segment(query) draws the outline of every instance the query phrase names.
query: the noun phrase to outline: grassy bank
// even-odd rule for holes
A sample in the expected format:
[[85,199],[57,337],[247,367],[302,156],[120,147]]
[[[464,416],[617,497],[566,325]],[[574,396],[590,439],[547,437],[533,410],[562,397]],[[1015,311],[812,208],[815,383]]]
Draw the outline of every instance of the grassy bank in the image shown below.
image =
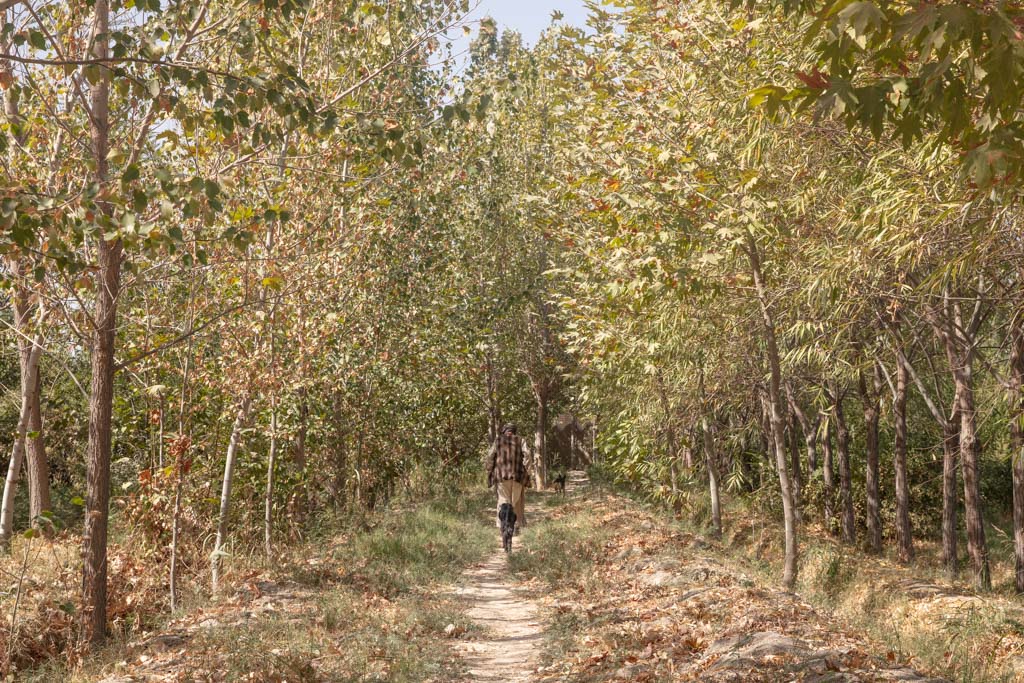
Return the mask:
[[[919,668],[962,683],[1015,681],[1024,678],[1024,608],[1007,581],[999,576],[1012,566],[1012,559],[995,558],[997,589],[980,595],[965,581],[970,571],[965,569],[959,580],[951,581],[941,567],[941,548],[935,541],[916,541],[916,559],[908,566],[899,565],[891,551],[875,557],[856,546],[844,546],[818,526],[810,523],[801,530],[801,554],[796,591],[817,607]],[[743,500],[729,500],[726,505],[726,531],[720,544],[724,557],[767,582],[777,582],[781,574],[782,536],[774,532],[775,522],[760,511],[744,507]],[[707,531],[685,520],[680,524],[696,531]]]
[[[940,545],[933,540],[915,540],[916,560],[907,567],[896,563],[892,540],[882,556],[871,555],[858,546],[845,546],[814,522],[800,528],[800,559],[796,592],[812,606],[872,641],[874,650],[889,653],[892,658],[939,676],[963,683],[1024,681],[1024,607],[1012,589],[1012,547],[994,542],[992,549],[994,591],[980,595],[969,586],[966,559],[960,562],[964,570],[958,580],[951,581],[942,568]],[[675,527],[700,536],[723,562],[767,585],[777,585],[782,574],[783,538],[777,512],[752,502],[757,498],[723,497],[723,538],[711,540],[705,490],[694,490],[689,497],[696,502],[690,514],[674,518]],[[673,518],[669,511],[634,501],[663,518]],[[967,545],[962,539],[961,553]]]
[[60,656],[17,675],[19,681],[95,681],[113,675],[126,681],[146,675],[168,675],[168,680],[341,681],[449,681],[461,674],[444,632],[449,623],[469,629],[457,601],[444,590],[465,568],[492,550],[496,538],[489,523],[491,502],[486,492],[463,489],[421,505],[399,503],[371,515],[319,521],[317,534],[305,543],[282,547],[275,563],[232,557],[229,586],[215,599],[196,594],[182,614],[158,627],[115,642],[99,654],[77,662]]

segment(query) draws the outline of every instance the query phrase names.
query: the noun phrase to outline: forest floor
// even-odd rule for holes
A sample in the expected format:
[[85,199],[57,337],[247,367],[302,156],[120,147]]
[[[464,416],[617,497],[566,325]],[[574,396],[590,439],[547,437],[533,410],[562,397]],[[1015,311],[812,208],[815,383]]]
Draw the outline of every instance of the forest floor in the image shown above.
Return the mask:
[[[828,608],[781,589],[733,548],[735,540],[713,540],[668,515],[587,483],[581,473],[573,473],[567,494],[528,492],[528,528],[516,539],[510,557],[501,552],[490,494],[479,490],[418,506],[391,508],[373,520],[294,551],[273,566],[236,571],[223,597],[193,606],[157,630],[121,644],[71,669],[38,667],[23,680],[119,683],[206,681],[242,681],[320,683],[331,681],[410,681],[440,683],[499,680],[528,683],[621,681],[940,681],[920,671],[964,681],[1014,681],[1012,669],[941,669],[919,656],[912,645],[896,647]],[[931,607],[970,604],[983,611],[976,598],[929,581],[894,582],[903,599]],[[934,626],[940,641],[948,614]]]

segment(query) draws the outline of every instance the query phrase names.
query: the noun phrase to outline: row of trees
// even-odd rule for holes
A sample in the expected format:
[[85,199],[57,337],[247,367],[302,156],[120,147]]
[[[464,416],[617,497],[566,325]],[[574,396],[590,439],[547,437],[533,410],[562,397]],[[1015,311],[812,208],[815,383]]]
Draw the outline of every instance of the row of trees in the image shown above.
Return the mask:
[[[528,75],[531,57],[514,35],[499,42],[493,22],[485,22],[469,65],[472,82],[460,85],[447,32],[461,29],[468,2],[448,0],[205,2],[25,2],[1,2],[0,76],[4,105],[2,228],[3,280],[10,304],[4,333],[14,354],[4,356],[4,377],[21,388],[3,416],[13,437],[0,517],[0,541],[8,549],[15,533],[48,533],[83,519],[82,638],[98,645],[107,632],[109,530],[112,492],[120,531],[141,544],[169,579],[172,610],[185,577],[209,570],[213,591],[223,580],[225,558],[257,542],[271,558],[284,534],[299,533],[311,516],[331,507],[375,507],[401,485],[424,494],[442,473],[475,461],[479,449],[503,418],[527,422],[538,408],[538,484],[546,474],[546,416],[557,409],[562,366],[544,281],[546,251],[513,200],[529,185],[537,119],[522,116],[525,90],[488,94],[492,86]],[[27,505],[19,492],[23,471],[29,481]]]
[[798,568],[797,530],[819,500],[822,520],[851,544],[859,532],[854,510],[862,509],[866,547],[883,550],[885,509],[901,562],[912,560],[914,534],[934,534],[927,521],[941,517],[944,563],[957,572],[958,514],[962,506],[971,574],[979,589],[991,587],[987,525],[1009,508],[1011,459],[1018,590],[1024,590],[1024,484],[1021,460],[1021,250],[1015,190],[1015,126],[1006,119],[1014,81],[997,64],[1015,64],[1019,33],[998,33],[1016,20],[1009,10],[969,6],[906,8],[870,2],[752,6],[739,12],[717,3],[628,2],[620,13],[592,12],[592,32],[565,30],[554,36],[546,77],[557,83],[552,130],[558,141],[543,193],[530,198],[568,246],[557,295],[587,406],[600,417],[604,447],[617,474],[657,496],[672,498],[697,452],[709,486],[713,525],[722,529],[718,490],[723,478],[739,491],[769,472],[776,478],[786,543],[783,584],[793,586]]

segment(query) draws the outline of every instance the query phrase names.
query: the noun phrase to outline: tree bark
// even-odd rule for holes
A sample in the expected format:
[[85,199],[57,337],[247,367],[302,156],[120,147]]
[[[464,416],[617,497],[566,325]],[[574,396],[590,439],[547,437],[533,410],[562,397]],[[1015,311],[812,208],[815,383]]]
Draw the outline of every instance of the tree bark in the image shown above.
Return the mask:
[[833,460],[832,427],[832,421],[826,419],[822,441],[823,461],[824,509],[825,526],[829,533],[833,533],[833,521],[835,513],[835,494]]
[[[107,565],[107,545],[110,487],[110,467],[112,443],[112,419],[115,367],[116,317],[121,275],[122,247],[120,239],[109,241],[100,235],[97,245],[98,267],[92,350],[89,413],[89,435],[86,456],[86,496],[83,544],[82,639],[94,647],[102,646],[106,637]],[[90,123],[93,159],[96,167],[94,179],[102,187],[108,182],[110,70],[100,68],[98,79],[90,88]],[[100,60],[109,59],[109,20],[110,10],[108,0],[95,0],[92,34],[95,38],[91,47],[93,57]],[[110,214],[110,207],[105,205],[100,208],[106,214]]]
[[858,387],[862,402],[865,427],[866,457],[865,483],[867,540],[871,551],[879,554],[882,549],[882,537],[880,505],[879,444],[879,405],[878,392],[869,389],[862,370],[858,377]]
[[493,443],[497,437],[501,428],[501,423],[502,417],[500,403],[498,397],[498,379],[493,357],[489,351],[485,356],[485,362],[487,386],[487,394],[489,425],[489,443]]
[[718,476],[716,447],[713,433],[708,418],[704,417],[702,421],[703,440],[705,455],[705,459],[709,481],[713,534],[716,538],[722,535],[722,523]]
[[960,403],[960,455],[964,492],[965,522],[967,532],[968,552],[971,559],[975,585],[980,590],[986,591],[991,589],[991,579],[981,503],[979,474],[978,470],[981,448],[976,432],[976,411],[970,365],[966,363],[960,374],[963,378],[959,387]]
[[799,524],[803,522],[802,508],[803,504],[803,489],[804,485],[802,467],[800,459],[800,438],[797,433],[797,419],[791,410],[787,420],[787,425],[789,452],[792,470],[793,495],[796,519]]
[[[959,435],[960,425],[958,405],[955,406],[947,423],[943,425],[943,512],[942,516],[943,554],[943,563],[950,577],[957,577],[959,570],[957,528],[958,504],[957,459],[959,448]],[[960,399],[955,398],[953,403],[958,404]]]
[[[0,506],[0,551],[9,552],[13,534],[14,500],[25,457],[27,436],[32,419],[33,397],[38,405],[39,369],[43,346],[43,338],[40,331],[31,331],[28,321],[29,305],[25,299],[14,302],[15,324],[19,332],[17,345],[19,352],[21,405],[12,447],[12,451]],[[31,520],[35,525],[36,519],[34,515]],[[25,336],[28,332],[33,336]]]
[[[29,397],[30,411],[26,444],[27,470],[29,489],[30,512],[32,523],[48,536],[53,532],[52,524],[40,522],[43,511],[51,511],[51,503],[48,462],[46,452],[41,407],[41,383],[40,356],[34,369],[35,383]],[[39,343],[43,342],[40,336]]]
[[230,498],[233,481],[238,449],[241,442],[241,433],[247,421],[251,400],[247,395],[240,406],[234,423],[227,450],[220,503],[220,508],[217,531],[214,548],[211,558],[211,582],[212,590],[215,594],[219,588],[220,570],[220,561],[223,554],[223,547],[227,534],[227,526],[230,510]]
[[[943,563],[951,579],[956,577],[958,572],[957,539],[956,531],[957,525],[957,457],[959,437],[959,398],[954,394],[948,417],[942,412],[901,348],[897,346],[897,355],[899,363],[913,381],[924,403],[943,431],[943,474],[942,553]],[[940,338],[944,337],[937,323],[933,319],[932,324]]]
[[977,436],[976,402],[974,397],[973,376],[974,338],[977,316],[965,326],[959,303],[952,301],[947,291],[942,299],[944,312],[941,322],[933,323],[944,344],[954,383],[960,420],[959,451],[963,482],[966,531],[975,584],[979,590],[987,591],[992,587],[980,492],[979,469],[981,446]]
[[796,513],[786,460],[784,439],[785,423],[782,393],[781,365],[773,318],[761,270],[760,255],[754,236],[748,232],[746,236],[748,256],[762,317],[770,371],[769,392],[769,407],[776,462],[784,513],[785,547],[784,567],[782,583],[787,588],[792,588],[796,583],[798,551],[796,527]]
[[843,396],[837,393],[835,397],[834,414],[836,425],[836,444],[838,459],[841,517],[841,536],[844,543],[852,545],[856,542],[856,528],[852,495],[851,468],[849,450],[849,433],[843,408]]
[[901,363],[897,363],[893,414],[894,418],[894,461],[897,539],[898,543],[898,561],[906,565],[913,559],[914,554],[910,516],[910,500],[907,467],[907,432],[906,409],[908,382],[909,376],[905,366]]
[[277,423],[277,412],[276,401],[274,401],[271,409],[270,426],[270,439],[266,481],[264,519],[265,524],[264,535],[264,547],[266,559],[271,560],[273,556],[273,505],[276,463],[278,446]]
[[[802,410],[788,384],[787,383],[786,391],[792,413],[799,424],[803,435],[808,461],[808,471],[813,473],[817,468],[817,448],[818,434],[821,418],[819,411],[815,408],[813,420]],[[797,452],[794,456],[794,469],[799,468],[799,457]],[[794,448],[798,448],[794,440]],[[803,488],[801,483],[797,488]]]
[[1015,590],[1019,593],[1024,593],[1024,326],[1020,313],[1016,313],[1010,327],[1010,415],[1011,461],[1013,497],[1013,514],[1015,565]]
[[299,392],[299,421],[294,450],[294,466],[301,479],[299,509],[300,516],[304,518],[308,511],[310,497],[309,492],[309,479],[307,469],[307,448],[306,444],[308,435],[309,416],[310,412],[306,387],[300,387]]
[[548,467],[547,441],[546,437],[548,420],[547,409],[548,411],[547,397],[543,392],[537,395],[537,417],[535,437],[535,445],[533,474],[536,490],[541,491],[546,487]]

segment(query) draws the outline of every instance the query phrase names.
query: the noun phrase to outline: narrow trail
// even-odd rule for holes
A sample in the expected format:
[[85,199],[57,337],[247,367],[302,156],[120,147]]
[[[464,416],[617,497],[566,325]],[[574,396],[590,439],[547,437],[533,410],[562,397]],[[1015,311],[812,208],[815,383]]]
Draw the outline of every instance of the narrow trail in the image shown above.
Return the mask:
[[[537,602],[516,586],[507,572],[507,556],[500,547],[497,533],[495,533],[495,551],[485,562],[467,571],[455,592],[459,597],[473,604],[467,614],[484,633],[481,639],[460,642],[456,648],[468,664],[471,680],[480,682],[501,681],[524,683],[533,680],[543,642],[543,626]],[[567,487],[569,492],[588,483],[584,472],[569,472]],[[534,523],[543,516],[542,512],[530,502],[532,492],[527,492],[527,519]],[[515,537],[512,553],[515,553],[522,537]]]
[[504,552],[500,548],[481,565],[467,572],[462,583],[457,590],[457,595],[473,604],[468,613],[473,622],[485,631],[481,640],[459,642],[458,649],[467,663],[472,681],[504,681],[525,683],[530,680],[537,664],[542,642],[542,625],[539,620],[538,607],[535,602],[513,587],[506,574],[507,560]]

